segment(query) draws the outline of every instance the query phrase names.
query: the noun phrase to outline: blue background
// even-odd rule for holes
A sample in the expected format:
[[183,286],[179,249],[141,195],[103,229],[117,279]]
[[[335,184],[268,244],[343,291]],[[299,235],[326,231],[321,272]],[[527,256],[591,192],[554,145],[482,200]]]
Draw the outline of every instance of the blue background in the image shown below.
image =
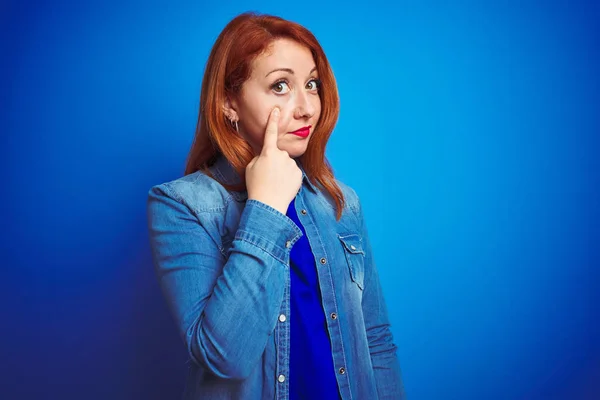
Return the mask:
[[202,2],[10,2],[0,4],[2,88],[1,92],[2,252],[0,387],[3,399],[63,398],[110,399],[158,399],[179,397],[185,380],[185,353],[154,276],[146,228],[145,201],[150,186],[181,176],[195,128],[202,74],[210,48],[223,26],[240,11],[253,10],[277,14],[307,26],[322,43],[338,80],[342,112],[327,153],[338,177],[355,188],[363,202],[410,399],[600,399],[600,227],[600,145],[600,6],[582,1],[465,3],[432,2],[365,3]]

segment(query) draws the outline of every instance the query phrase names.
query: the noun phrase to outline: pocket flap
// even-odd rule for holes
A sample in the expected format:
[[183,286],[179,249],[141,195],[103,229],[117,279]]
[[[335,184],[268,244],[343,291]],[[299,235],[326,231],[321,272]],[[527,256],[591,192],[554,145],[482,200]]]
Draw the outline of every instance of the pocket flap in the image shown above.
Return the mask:
[[365,254],[362,246],[362,242],[361,237],[357,234],[349,234],[347,235],[338,235],[338,237],[345,247],[348,252],[356,254]]

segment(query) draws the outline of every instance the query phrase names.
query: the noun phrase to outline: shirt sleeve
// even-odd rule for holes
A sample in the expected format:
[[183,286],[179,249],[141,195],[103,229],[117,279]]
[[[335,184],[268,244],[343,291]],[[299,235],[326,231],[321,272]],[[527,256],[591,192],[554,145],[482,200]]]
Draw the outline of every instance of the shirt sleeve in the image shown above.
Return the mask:
[[269,336],[275,328],[284,291],[290,250],[285,246],[287,240],[293,242],[303,234],[288,217],[266,204],[255,200],[248,200],[242,213],[239,226],[227,257],[221,253],[220,248],[197,217],[175,194],[167,185],[163,184],[150,188],[147,204],[149,235],[156,274],[162,291],[192,360],[222,378],[243,379],[249,375],[256,366],[265,348]]

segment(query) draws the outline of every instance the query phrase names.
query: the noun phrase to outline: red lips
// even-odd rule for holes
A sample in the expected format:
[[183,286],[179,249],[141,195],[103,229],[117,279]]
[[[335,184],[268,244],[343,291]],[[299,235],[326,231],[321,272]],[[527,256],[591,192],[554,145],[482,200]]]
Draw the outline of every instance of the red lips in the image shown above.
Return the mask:
[[309,125],[292,132],[288,132],[291,134],[293,134],[302,137],[306,137],[309,135],[311,126]]

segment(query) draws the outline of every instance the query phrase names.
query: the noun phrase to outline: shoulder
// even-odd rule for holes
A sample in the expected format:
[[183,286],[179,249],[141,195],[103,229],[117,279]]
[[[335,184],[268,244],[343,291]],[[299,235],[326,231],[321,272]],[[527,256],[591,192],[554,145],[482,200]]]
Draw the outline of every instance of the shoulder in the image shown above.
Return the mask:
[[349,185],[336,178],[335,181],[342,191],[346,203],[345,207],[350,209],[356,212],[360,212],[360,200],[356,191]]
[[200,171],[195,172],[173,180],[156,185],[150,188],[149,193],[149,197],[161,196],[165,196],[185,205],[195,213],[206,212],[218,212],[224,210],[233,199],[231,195],[221,184],[211,177]]

